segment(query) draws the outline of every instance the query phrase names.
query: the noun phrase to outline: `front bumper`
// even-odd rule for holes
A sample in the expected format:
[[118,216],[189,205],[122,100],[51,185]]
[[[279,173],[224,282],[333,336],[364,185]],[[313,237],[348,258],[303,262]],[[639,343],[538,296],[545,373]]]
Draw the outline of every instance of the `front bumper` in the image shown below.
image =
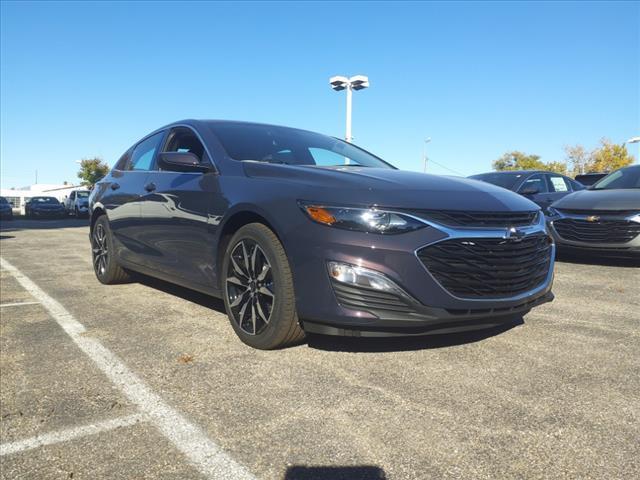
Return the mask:
[[59,218],[65,215],[65,214],[64,210],[30,210],[30,214],[32,217],[45,218]]
[[[434,224],[420,230],[399,235],[376,235],[340,230],[313,224],[292,233],[294,239],[286,245],[294,275],[298,313],[306,331],[326,334],[371,336],[416,335],[480,329],[510,322],[520,317],[536,306],[553,300],[552,288],[555,248],[552,244],[548,270],[542,283],[529,291],[503,298],[466,298],[455,295],[440,284],[418,258],[416,252],[425,247],[447,240],[459,238],[504,238],[505,229],[454,229]],[[327,270],[327,261],[336,261],[359,266],[382,273],[402,288],[406,294],[396,298],[370,295],[357,288],[348,291],[350,287],[330,279]],[[546,235],[544,217],[539,222],[525,229],[527,235]]]

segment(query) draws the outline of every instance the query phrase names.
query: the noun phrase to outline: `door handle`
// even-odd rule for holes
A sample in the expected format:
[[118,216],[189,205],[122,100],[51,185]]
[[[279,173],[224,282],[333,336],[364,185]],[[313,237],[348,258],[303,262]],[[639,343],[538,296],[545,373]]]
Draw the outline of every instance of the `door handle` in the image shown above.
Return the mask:
[[110,187],[112,190],[116,190],[120,188],[120,185],[117,183],[111,183]]
[[144,189],[148,192],[152,192],[156,190],[156,187],[155,183],[151,182],[144,186]]

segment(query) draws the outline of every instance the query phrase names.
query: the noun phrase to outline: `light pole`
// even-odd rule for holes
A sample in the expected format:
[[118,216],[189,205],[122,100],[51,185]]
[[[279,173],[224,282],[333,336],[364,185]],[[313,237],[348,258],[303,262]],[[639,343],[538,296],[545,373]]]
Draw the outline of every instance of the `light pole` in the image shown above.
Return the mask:
[[423,148],[423,163],[424,173],[428,172],[427,171],[427,161],[426,148],[426,144],[430,142],[431,141],[431,137],[428,137],[424,139]]
[[632,137],[622,144],[623,148],[627,149],[626,148],[626,145],[629,144],[640,143],[640,136],[635,136],[637,137]]
[[352,141],[352,130],[351,126],[352,122],[352,94],[353,90],[361,90],[370,87],[368,77],[363,75],[357,75],[349,78],[342,76],[337,76],[331,77],[329,81],[332,89],[336,91],[347,90],[346,109],[346,130],[345,139],[348,143]]

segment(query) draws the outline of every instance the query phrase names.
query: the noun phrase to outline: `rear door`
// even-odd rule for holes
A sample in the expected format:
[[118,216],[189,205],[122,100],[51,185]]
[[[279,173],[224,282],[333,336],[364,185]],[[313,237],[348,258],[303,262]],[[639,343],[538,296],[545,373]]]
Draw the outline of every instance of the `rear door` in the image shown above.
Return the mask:
[[112,171],[110,181],[102,200],[104,204],[116,242],[115,247],[120,258],[131,263],[141,264],[144,257],[144,246],[140,239],[143,232],[140,222],[140,202],[145,192],[146,180],[154,163],[159,148],[166,132],[159,132],[142,140],[128,151],[118,163],[117,168]]
[[[218,221],[209,217],[209,213],[218,211],[221,204],[225,209],[227,202],[221,195],[218,175],[214,172],[181,172],[161,170],[156,167],[148,176],[145,183],[146,187],[141,204],[141,224],[143,232],[140,239],[144,245],[145,265],[160,271],[164,276],[168,276],[182,284],[209,287],[215,284],[215,238],[214,234]],[[212,165],[212,161],[198,135],[189,127],[175,127],[168,132],[162,151],[171,152],[190,152],[195,154],[203,164]]]

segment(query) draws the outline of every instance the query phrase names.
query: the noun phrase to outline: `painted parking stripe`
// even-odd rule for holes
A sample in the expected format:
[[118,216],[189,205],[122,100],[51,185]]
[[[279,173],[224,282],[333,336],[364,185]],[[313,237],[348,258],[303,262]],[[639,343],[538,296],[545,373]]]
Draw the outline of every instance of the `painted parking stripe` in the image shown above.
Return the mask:
[[28,439],[12,442],[5,443],[0,445],[0,456],[7,455],[58,443],[68,441],[87,436],[92,435],[122,427],[130,426],[145,420],[145,417],[141,414],[134,414],[129,416],[108,420],[88,425],[60,430],[36,436]]
[[38,302],[14,302],[16,303],[12,303],[0,304],[0,308],[11,307],[23,306],[30,305],[36,305],[40,303]]
[[141,412],[147,416],[152,424],[205,476],[212,479],[224,479],[255,480],[254,476],[243,466],[238,463],[227,454],[197,426],[189,422],[184,416],[164,402],[162,398],[156,394],[114,354],[97,340],[83,335],[87,329],[79,322],[57,301],[46,293],[30,279],[5,259],[0,257],[0,264],[2,268],[12,273],[14,277],[35,299],[39,301],[61,327],[77,345]]

